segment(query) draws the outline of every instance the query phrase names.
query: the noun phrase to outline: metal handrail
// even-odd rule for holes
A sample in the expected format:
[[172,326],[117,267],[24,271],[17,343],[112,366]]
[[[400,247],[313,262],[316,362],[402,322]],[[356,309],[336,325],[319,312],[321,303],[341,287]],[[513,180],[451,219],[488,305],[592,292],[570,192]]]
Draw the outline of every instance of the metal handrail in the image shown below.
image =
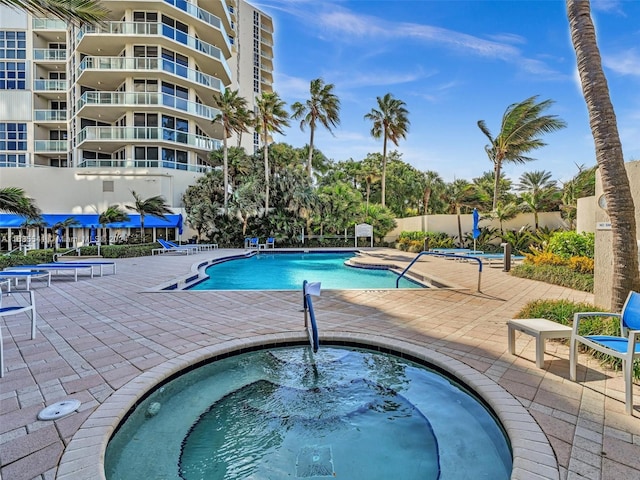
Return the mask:
[[421,256],[426,255],[446,257],[453,258],[461,259],[462,258],[477,261],[479,266],[478,275],[478,282],[477,291],[480,292],[482,268],[482,261],[479,257],[467,256],[468,255],[463,256],[455,254],[451,254],[434,252],[420,252],[409,264],[399,275],[396,281],[396,288],[399,288],[399,281],[411,267]]
[[80,249],[79,247],[75,247],[73,248],[68,250],[64,252],[54,254],[53,260],[56,261],[61,257],[66,255],[72,252],[75,252],[79,257],[80,253]]
[[[314,353],[317,353],[319,346],[318,330],[312,302],[309,294],[306,293],[307,280],[304,280],[302,289],[303,293],[303,301],[305,325],[309,338],[310,344]],[[311,322],[311,331],[309,331],[309,318]]]

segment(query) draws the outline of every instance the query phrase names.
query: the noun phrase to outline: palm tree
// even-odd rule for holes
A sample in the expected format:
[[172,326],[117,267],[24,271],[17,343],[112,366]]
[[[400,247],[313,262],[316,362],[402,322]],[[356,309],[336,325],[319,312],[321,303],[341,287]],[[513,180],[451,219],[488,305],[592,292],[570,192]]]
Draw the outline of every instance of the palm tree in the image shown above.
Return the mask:
[[16,187],[6,187],[4,188],[0,188],[0,211],[17,214],[26,217],[27,219],[36,220],[40,217],[41,212],[32,198],[28,197],[23,189]]
[[408,117],[408,111],[405,107],[406,103],[393,97],[391,93],[387,93],[384,97],[377,97],[378,109],[373,109],[363,117],[368,120],[372,121],[373,125],[371,131],[371,135],[376,139],[383,138],[382,178],[381,181],[381,205],[385,206],[386,171],[387,157],[387,140],[392,141],[394,145],[398,146],[399,138],[405,138],[410,124]]
[[310,81],[310,98],[304,104],[300,102],[295,102],[292,106],[292,118],[296,119],[301,119],[300,124],[300,128],[304,131],[305,126],[309,124],[310,134],[309,149],[307,165],[307,172],[310,178],[312,174],[312,162],[314,146],[314,137],[316,126],[319,123],[331,132],[331,127],[336,127],[340,122],[339,114],[340,110],[340,101],[337,96],[333,93],[334,84],[325,84],[321,77]]
[[611,222],[612,238],[613,266],[611,308],[617,311],[621,309],[629,291],[640,291],[640,280],[636,234],[635,208],[625,167],[622,148],[617,127],[616,117],[609,93],[607,81],[603,70],[594,27],[590,12],[590,3],[585,0],[566,0],[572,42],[576,52],[578,69],[584,96],[588,109],[591,128],[595,143],[596,158],[600,171],[608,213]]
[[255,125],[255,129],[262,137],[265,180],[265,214],[267,214],[269,209],[269,171],[268,148],[269,141],[272,133],[278,133],[283,134],[283,127],[289,127],[289,116],[285,108],[285,102],[281,100],[276,92],[263,92],[261,96],[256,99],[257,110]]
[[81,225],[80,224],[77,219],[73,217],[69,217],[64,220],[57,222],[51,226],[53,236],[54,246],[54,252],[57,252],[59,240],[61,241],[63,239],[56,239],[57,232],[68,229],[69,227]]
[[516,187],[517,190],[524,192],[521,196],[522,201],[521,205],[524,209],[532,211],[534,215],[535,230],[537,231],[539,226],[539,220],[538,213],[553,205],[553,197],[557,197],[558,191],[556,187],[556,183],[552,178],[551,172],[543,171],[538,171],[526,172],[522,174]]
[[106,19],[110,12],[97,0],[0,0],[0,5],[4,5],[16,9],[20,9],[36,17],[47,17],[52,16],[72,23],[76,25],[85,24],[97,24]]
[[[130,219],[126,212],[122,210],[121,206],[115,205],[110,205],[106,210],[99,214],[98,221],[102,228],[102,236],[107,239],[107,244],[109,244],[109,240],[106,233],[107,225],[111,223],[126,222],[130,220]],[[100,244],[103,242],[99,242],[99,246]]]
[[500,231],[501,237],[504,237],[503,223],[514,218],[518,215],[518,206],[514,203],[510,203],[504,204],[501,202],[499,202],[495,209],[494,209],[486,216],[482,219],[491,219],[498,220],[500,225]]
[[524,155],[547,144],[540,139],[541,134],[553,132],[566,127],[566,122],[553,115],[540,115],[554,103],[550,99],[536,103],[538,96],[533,96],[521,102],[510,105],[504,113],[499,134],[494,138],[483,120],[478,120],[478,127],[487,137],[490,143],[484,147],[488,156],[494,165],[494,175],[495,183],[492,208],[496,208],[498,201],[498,186],[503,162],[509,162],[522,164],[534,160]]
[[460,249],[464,247],[464,239],[462,233],[461,220],[460,216],[464,207],[474,207],[477,202],[475,186],[464,179],[457,179],[447,185],[443,193],[445,200],[449,206],[449,213],[455,213],[457,216],[459,245]]
[[227,140],[234,133],[240,134],[248,130],[248,125],[250,117],[247,108],[247,102],[245,98],[239,96],[239,90],[227,90],[213,98],[215,106],[221,112],[211,121],[214,123],[220,123],[223,128],[223,166],[224,188],[224,208],[225,216],[228,212],[229,179],[228,170],[228,145]]
[[433,193],[443,192],[442,191],[445,187],[445,182],[437,172],[429,170],[430,171],[423,172],[424,187],[423,196],[423,214],[426,215],[430,212],[429,208],[429,204]]
[[160,195],[154,196],[143,200],[135,191],[131,191],[134,198],[134,205],[125,205],[125,208],[137,212],[140,216],[140,221],[141,243],[144,243],[145,236],[144,233],[144,220],[146,215],[155,216],[166,220],[166,214],[170,214],[173,213],[166,202],[165,198]]

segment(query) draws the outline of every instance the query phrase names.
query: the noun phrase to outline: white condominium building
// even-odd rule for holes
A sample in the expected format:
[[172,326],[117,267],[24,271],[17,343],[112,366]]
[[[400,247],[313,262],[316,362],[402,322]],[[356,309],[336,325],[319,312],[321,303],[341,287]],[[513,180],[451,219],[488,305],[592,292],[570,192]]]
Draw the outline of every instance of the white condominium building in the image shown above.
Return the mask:
[[[83,227],[67,233],[65,241],[69,246],[82,242],[81,236],[96,223],[93,217],[111,205],[132,203],[132,190],[144,198],[161,194],[176,211],[176,224],[157,236],[175,237],[181,217],[181,199],[185,189],[207,170],[209,153],[221,146],[222,128],[211,120],[218,114],[212,98],[226,89],[238,89],[251,108],[260,93],[273,90],[273,19],[243,0],[104,0],[100,3],[110,10],[109,20],[99,26],[76,27],[57,19],[34,18],[21,11],[0,6],[0,187],[17,186],[25,189],[49,219],[72,215]],[[19,219],[0,213],[0,250],[12,249]],[[251,154],[259,143],[254,133],[242,136],[242,146]],[[130,226],[135,229],[135,214]]]

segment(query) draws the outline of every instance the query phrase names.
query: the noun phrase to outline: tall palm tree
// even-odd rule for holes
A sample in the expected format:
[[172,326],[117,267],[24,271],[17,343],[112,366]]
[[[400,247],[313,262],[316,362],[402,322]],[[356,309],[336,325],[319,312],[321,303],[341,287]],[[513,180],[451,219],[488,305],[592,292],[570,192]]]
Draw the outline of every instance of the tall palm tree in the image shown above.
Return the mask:
[[318,123],[331,132],[331,128],[337,126],[340,122],[339,114],[340,110],[340,101],[337,96],[333,93],[334,84],[325,84],[321,77],[310,81],[310,98],[304,104],[300,102],[295,102],[292,106],[292,119],[301,119],[300,124],[300,128],[304,131],[305,126],[308,125],[310,130],[310,135],[308,159],[307,164],[307,172],[310,178],[312,174],[312,163],[314,144],[314,136],[316,127]]
[[[107,239],[107,244],[109,244],[109,240],[106,234],[107,224],[114,223],[122,222],[126,222],[130,220],[129,216],[127,214],[120,206],[116,205],[112,205],[107,207],[107,209],[99,214],[98,221],[102,228],[102,236]],[[102,242],[99,242],[100,245]]]
[[173,213],[166,202],[165,198],[160,195],[154,196],[143,200],[135,191],[131,191],[134,198],[134,205],[125,205],[125,208],[137,212],[140,216],[140,221],[141,243],[144,243],[145,236],[144,233],[144,224],[145,216],[148,215],[155,216],[166,220],[166,214],[170,214]]
[[228,169],[228,145],[227,140],[234,133],[240,134],[248,130],[248,125],[250,117],[247,108],[247,100],[239,95],[239,91],[226,89],[223,93],[213,97],[215,106],[221,112],[211,121],[214,123],[220,123],[223,128],[223,167],[224,189],[224,208],[225,216],[228,212],[229,180]]
[[289,127],[289,116],[285,108],[285,103],[276,92],[263,92],[261,96],[256,99],[257,111],[255,125],[255,129],[262,137],[265,180],[265,214],[267,214],[269,209],[269,170],[268,147],[270,139],[272,133],[278,133],[283,134],[283,127]]
[[554,115],[541,115],[554,103],[550,99],[537,103],[537,96],[533,96],[519,103],[514,103],[507,108],[503,116],[499,134],[494,139],[484,120],[479,120],[477,124],[480,129],[487,137],[490,143],[484,147],[488,156],[494,165],[494,175],[495,183],[492,208],[496,208],[498,201],[498,184],[503,163],[507,162],[523,164],[534,159],[526,156],[530,151],[540,148],[546,145],[539,136],[545,133],[549,133],[566,127],[566,123]]
[[423,173],[424,186],[423,197],[423,215],[427,215],[430,211],[429,206],[433,193],[443,192],[442,191],[445,187],[445,182],[437,172],[429,170]]
[[526,210],[531,210],[534,214],[535,231],[538,231],[539,221],[539,213],[548,207],[552,207],[554,197],[559,197],[559,191],[556,186],[556,181],[552,180],[552,173],[541,169],[541,171],[524,172],[520,177],[519,182],[516,186],[516,189],[523,192],[521,196],[521,206]]
[[383,151],[382,168],[381,191],[381,204],[385,207],[385,201],[387,153],[387,142],[390,140],[393,144],[397,146],[400,139],[406,137],[410,123],[408,119],[408,111],[405,107],[406,103],[393,97],[391,93],[387,93],[384,97],[377,97],[378,109],[373,108],[369,113],[364,116],[365,120],[370,120],[373,124],[371,131],[371,135],[376,139],[383,138]]
[[457,217],[459,245],[460,249],[464,247],[464,238],[462,234],[461,217],[462,209],[466,207],[472,208],[476,205],[477,201],[475,186],[464,179],[457,179],[446,185],[443,195],[449,207],[449,213],[455,213]]
[[0,0],[0,5],[4,5],[16,9],[22,10],[36,17],[47,17],[52,16],[78,25],[83,24],[97,24],[106,19],[110,12],[97,0]]
[[610,96],[607,82],[603,69],[590,9],[590,2],[586,0],[566,0],[572,42],[576,53],[578,70],[584,96],[588,109],[591,128],[595,143],[596,158],[600,171],[612,232],[613,269],[611,308],[620,311],[630,290],[640,291],[640,280],[636,234],[635,208],[625,167],[622,148],[617,127],[616,117]]
[[16,187],[6,187],[4,188],[0,188],[0,211],[17,214],[25,217],[28,219],[36,220],[40,217],[41,212],[32,198],[28,197],[23,189]]

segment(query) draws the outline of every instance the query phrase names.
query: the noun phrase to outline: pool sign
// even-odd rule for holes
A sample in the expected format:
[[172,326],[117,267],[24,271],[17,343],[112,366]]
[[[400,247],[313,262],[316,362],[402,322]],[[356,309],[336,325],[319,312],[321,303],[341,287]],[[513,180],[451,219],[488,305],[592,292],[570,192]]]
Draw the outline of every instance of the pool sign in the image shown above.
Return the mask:
[[358,247],[358,237],[370,237],[371,241],[371,247],[373,247],[373,226],[365,223],[355,225],[355,247]]
[[611,222],[597,222],[596,227],[597,230],[611,230]]

